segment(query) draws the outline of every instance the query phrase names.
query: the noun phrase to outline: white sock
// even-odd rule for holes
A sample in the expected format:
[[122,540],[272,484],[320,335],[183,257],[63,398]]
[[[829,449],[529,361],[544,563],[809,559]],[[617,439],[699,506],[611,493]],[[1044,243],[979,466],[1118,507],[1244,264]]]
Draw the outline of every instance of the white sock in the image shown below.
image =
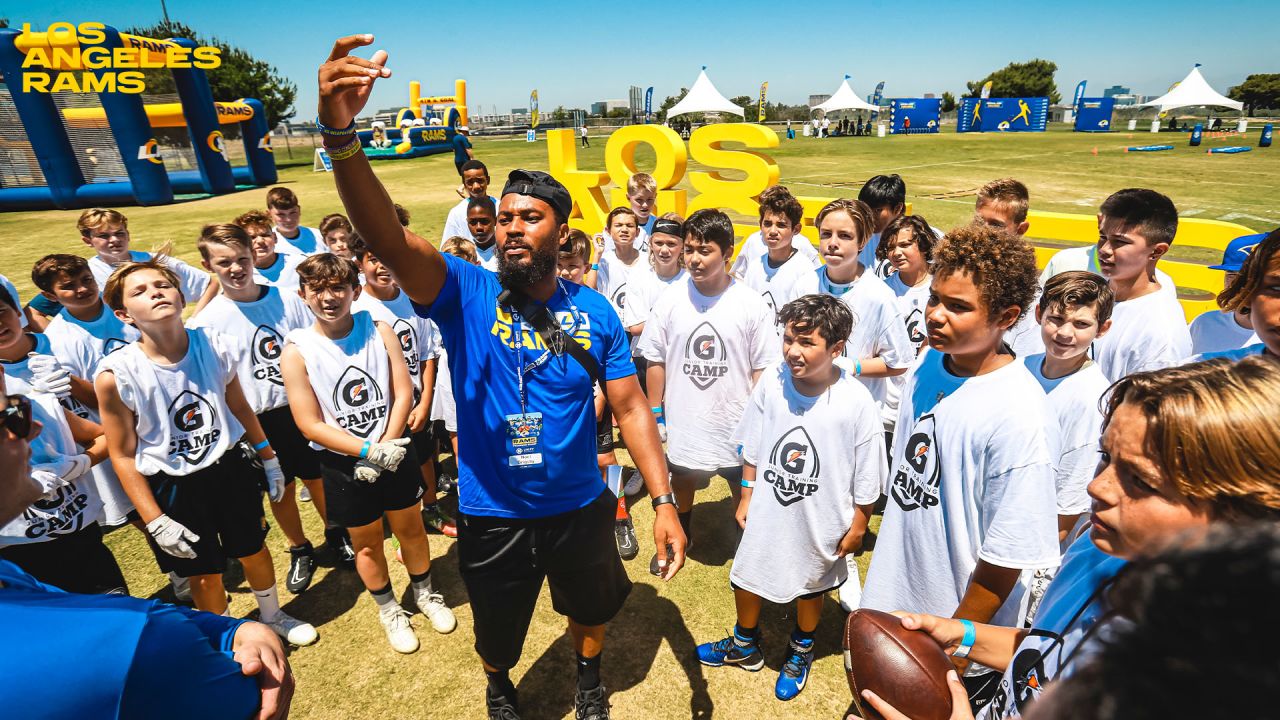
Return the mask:
[[370,593],[379,607],[380,611],[397,604],[395,593],[392,591],[388,591],[384,593]]
[[271,622],[281,613],[280,608],[276,584],[274,584],[265,590],[254,590],[254,595],[260,610],[260,620],[263,622]]

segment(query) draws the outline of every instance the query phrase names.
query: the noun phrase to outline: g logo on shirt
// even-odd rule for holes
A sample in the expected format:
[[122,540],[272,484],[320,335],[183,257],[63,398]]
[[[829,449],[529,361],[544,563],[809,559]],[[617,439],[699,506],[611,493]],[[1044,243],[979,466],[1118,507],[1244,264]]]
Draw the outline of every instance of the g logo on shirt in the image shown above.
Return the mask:
[[775,444],[770,454],[769,463],[761,477],[772,487],[775,497],[782,506],[788,506],[814,494],[819,488],[817,480],[820,468],[820,460],[810,437],[802,426],[797,426],[784,434]]
[[927,340],[927,336],[923,330],[924,322],[923,312],[918,307],[914,307],[905,319],[907,332],[910,340],[913,344],[918,352]]
[[613,303],[620,309],[625,309],[626,289],[627,285],[625,283],[618,287],[615,291],[612,298]]
[[334,389],[333,401],[338,425],[357,437],[366,438],[370,436],[379,423],[387,414],[387,408],[382,390],[371,376],[360,368],[349,366],[341,375]]
[[278,362],[283,350],[283,341],[279,334],[274,329],[264,325],[258,325],[252,343],[253,377],[258,380],[265,380],[270,383],[279,386],[283,386],[282,374],[279,369]]
[[392,329],[398,339],[410,373],[414,378],[418,375],[420,361],[416,334],[410,323],[398,317],[392,325]]
[[936,427],[934,415],[930,413],[922,416],[918,419],[906,444],[905,456],[891,482],[890,494],[904,511],[937,506],[939,502],[939,469],[935,435]]
[[178,457],[193,465],[198,464],[207,456],[219,439],[221,431],[217,426],[217,411],[209,402],[190,390],[185,390],[169,404],[168,412],[170,420],[175,431],[171,434],[168,455]]
[[778,311],[776,301],[771,292],[772,291],[765,291],[762,295],[762,297],[768,307],[773,314],[776,322]]
[[682,368],[684,373],[698,389],[705,390],[728,373],[727,353],[725,344],[715,328],[707,322],[703,322],[690,335],[685,348],[685,361]]
[[103,356],[109,355],[129,344],[125,340],[118,338],[112,337],[106,339],[103,344]]

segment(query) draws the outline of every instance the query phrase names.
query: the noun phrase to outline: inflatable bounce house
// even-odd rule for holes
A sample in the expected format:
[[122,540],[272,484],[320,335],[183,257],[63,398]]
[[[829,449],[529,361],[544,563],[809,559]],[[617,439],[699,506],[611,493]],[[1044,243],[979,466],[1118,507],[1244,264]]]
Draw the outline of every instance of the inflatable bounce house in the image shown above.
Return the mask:
[[383,121],[375,121],[370,129],[357,132],[369,159],[405,159],[452,151],[452,139],[457,133],[457,128],[467,124],[466,81],[458,78],[455,82],[455,94],[450,96],[421,96],[421,84],[417,81],[410,81],[409,105],[398,112],[394,125],[389,129]]
[[[226,194],[240,187],[273,185],[278,179],[262,103],[252,98],[215,103],[204,70],[194,67],[171,69],[177,93],[169,97],[106,90],[98,92],[24,92],[24,74],[49,70],[23,67],[27,54],[38,48],[46,54],[79,47],[129,48],[162,63],[166,47],[197,48],[190,39],[152,40],[122,33],[104,26],[100,43],[83,43],[73,30],[63,33],[20,32],[14,29],[0,29],[0,151],[0,210],[69,208],[103,205],[160,205],[174,202],[176,195]],[[222,129],[237,130],[243,142],[243,165],[233,165]],[[108,72],[62,62],[52,73],[104,74]],[[158,134],[170,141],[161,146],[156,129],[179,128]]]

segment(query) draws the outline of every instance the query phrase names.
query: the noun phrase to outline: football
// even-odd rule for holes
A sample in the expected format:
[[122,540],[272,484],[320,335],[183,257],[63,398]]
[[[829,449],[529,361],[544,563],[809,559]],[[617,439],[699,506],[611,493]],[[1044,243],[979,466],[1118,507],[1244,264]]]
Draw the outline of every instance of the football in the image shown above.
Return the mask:
[[951,697],[946,678],[947,671],[954,669],[951,660],[928,634],[903,628],[899,618],[891,614],[862,608],[850,614],[846,622],[843,641],[845,669],[854,701],[860,715],[869,720],[882,720],[882,716],[863,700],[860,693],[868,688],[906,716],[915,720],[948,720],[951,714]]

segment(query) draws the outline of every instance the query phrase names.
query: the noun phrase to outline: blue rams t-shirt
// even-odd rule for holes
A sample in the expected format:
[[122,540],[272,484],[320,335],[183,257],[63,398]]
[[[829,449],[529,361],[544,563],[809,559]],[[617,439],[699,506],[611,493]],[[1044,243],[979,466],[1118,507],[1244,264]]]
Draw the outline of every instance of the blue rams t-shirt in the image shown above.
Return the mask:
[[466,162],[469,158],[466,151],[472,147],[472,145],[467,137],[461,134],[456,134],[452,140],[453,148],[455,156],[455,163],[460,164]]
[[[513,468],[509,462],[508,417],[521,414],[512,318],[496,301],[502,290],[496,274],[446,254],[447,279],[431,307],[415,304],[415,310],[437,323],[447,352],[457,410],[459,457],[459,509],[463,514],[528,519],[564,513],[587,505],[605,489],[597,467],[593,384],[585,369],[567,353],[552,357],[524,376],[527,413],[542,413],[540,440],[541,464]],[[575,324],[574,308],[582,322],[573,335],[596,359],[608,381],[635,374],[627,336],[619,319],[604,296],[588,288],[563,282],[547,305],[567,331]],[[523,325],[523,362],[526,366],[542,356],[545,348],[535,330],[526,321]]]

